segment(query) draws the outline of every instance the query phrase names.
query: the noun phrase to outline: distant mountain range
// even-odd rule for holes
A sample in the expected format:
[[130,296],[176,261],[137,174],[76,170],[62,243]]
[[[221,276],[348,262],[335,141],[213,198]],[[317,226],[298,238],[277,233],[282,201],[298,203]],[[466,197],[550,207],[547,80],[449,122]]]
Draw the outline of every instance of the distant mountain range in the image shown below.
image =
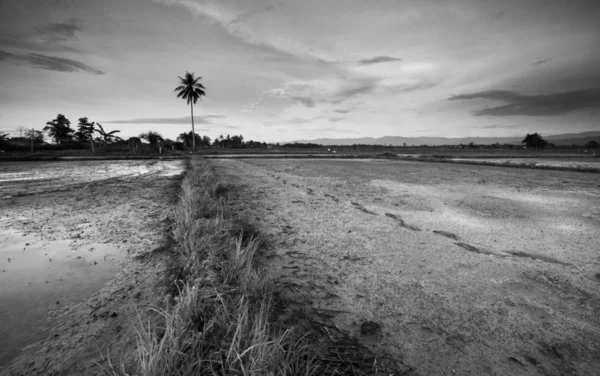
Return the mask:
[[[408,146],[415,145],[429,145],[431,146],[468,144],[472,142],[475,144],[521,144],[524,137],[471,137],[457,138],[435,137],[413,137],[386,136],[378,138],[367,137],[363,138],[323,138],[308,140],[299,140],[291,142],[306,143],[312,143],[324,145],[351,145],[355,144],[384,145],[401,146],[405,144]],[[592,140],[600,142],[600,131],[590,131],[592,132],[573,133],[569,133],[547,136],[542,135],[544,139],[557,145],[573,145],[571,144],[583,145]]]

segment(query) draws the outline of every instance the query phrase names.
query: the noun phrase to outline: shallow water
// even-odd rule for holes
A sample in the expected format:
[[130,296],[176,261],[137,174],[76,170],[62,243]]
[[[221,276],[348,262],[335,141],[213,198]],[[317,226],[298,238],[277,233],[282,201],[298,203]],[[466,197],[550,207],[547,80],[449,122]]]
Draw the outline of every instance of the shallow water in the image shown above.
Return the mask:
[[118,270],[124,255],[114,247],[106,244],[96,243],[77,244],[72,240],[42,240],[39,235],[26,235],[14,233],[0,232],[0,367],[8,363],[24,347],[46,336],[51,324],[50,313],[61,310],[68,304],[79,301],[99,290]]

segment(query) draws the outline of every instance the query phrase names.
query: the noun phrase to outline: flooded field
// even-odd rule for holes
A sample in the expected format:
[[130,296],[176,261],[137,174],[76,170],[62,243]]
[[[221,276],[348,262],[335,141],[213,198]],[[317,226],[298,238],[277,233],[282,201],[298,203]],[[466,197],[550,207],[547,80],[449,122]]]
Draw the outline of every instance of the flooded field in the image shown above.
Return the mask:
[[[308,314],[313,321],[341,328],[369,345],[374,351],[393,355],[422,375],[600,375],[600,254],[600,181],[595,173],[388,160],[284,160],[214,160],[218,173],[238,187],[229,194],[230,203],[253,219],[264,240],[266,270],[275,278],[284,298],[297,303],[303,315]],[[377,336],[363,336],[361,324],[374,321],[382,330]]]
[[[147,161],[132,161],[0,162],[0,320],[0,375],[67,374],[89,374],[76,367],[89,367],[92,359],[99,359],[98,340],[113,340],[116,333],[126,333],[123,327],[128,325],[120,304],[133,305],[130,300],[139,299],[142,286],[136,289],[140,266],[131,260],[156,248],[164,233],[165,219],[168,215],[170,191],[175,178],[183,171],[181,161]],[[58,356],[51,348],[61,348]]]
[[[64,306],[78,301],[98,291],[119,269],[120,262],[124,260],[126,254],[119,250],[120,246],[100,243],[87,243],[82,247],[70,240],[46,241],[38,235],[8,234],[0,233],[0,287],[0,321],[3,325],[0,329],[0,366],[16,355],[25,344],[44,338],[47,334],[49,316],[58,311]],[[88,225],[84,223],[82,230]]]

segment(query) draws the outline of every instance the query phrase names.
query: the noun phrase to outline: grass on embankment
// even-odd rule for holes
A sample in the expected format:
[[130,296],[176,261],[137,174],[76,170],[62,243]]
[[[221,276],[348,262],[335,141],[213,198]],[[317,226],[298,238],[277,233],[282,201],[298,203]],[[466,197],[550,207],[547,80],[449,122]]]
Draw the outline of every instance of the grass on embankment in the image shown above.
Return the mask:
[[108,374],[153,376],[164,375],[311,375],[324,374],[305,340],[290,330],[275,330],[271,323],[273,302],[273,286],[262,269],[254,262],[259,243],[248,224],[229,215],[226,200],[215,196],[223,193],[223,186],[216,183],[211,169],[203,161],[190,161],[181,186],[179,200],[172,213],[173,264],[170,269],[171,295],[165,308],[152,308],[159,322],[144,321],[140,313],[136,322],[137,346],[134,369],[126,371],[124,366],[116,367],[109,363]]

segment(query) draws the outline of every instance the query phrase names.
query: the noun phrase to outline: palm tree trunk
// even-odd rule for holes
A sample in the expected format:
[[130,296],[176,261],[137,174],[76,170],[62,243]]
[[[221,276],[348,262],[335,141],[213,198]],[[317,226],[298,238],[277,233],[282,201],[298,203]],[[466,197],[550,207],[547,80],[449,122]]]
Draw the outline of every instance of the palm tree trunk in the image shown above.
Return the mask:
[[190,102],[191,107],[191,111],[192,127],[192,137],[193,151],[195,151],[195,135],[194,124],[193,107],[193,101]]
[[94,138],[90,137],[90,141],[92,149],[92,152],[95,152],[94,147],[93,139]]

